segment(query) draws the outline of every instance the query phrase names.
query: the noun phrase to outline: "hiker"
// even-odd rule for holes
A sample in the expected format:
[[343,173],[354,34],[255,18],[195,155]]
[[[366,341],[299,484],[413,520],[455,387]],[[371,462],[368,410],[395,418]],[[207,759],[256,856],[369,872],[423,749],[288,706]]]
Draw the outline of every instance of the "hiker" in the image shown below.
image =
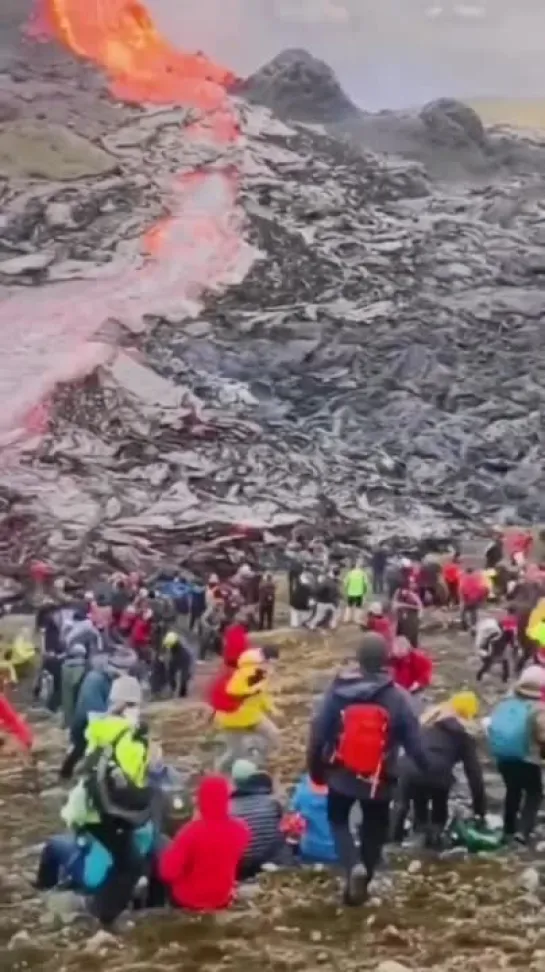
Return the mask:
[[411,803],[414,811],[413,827],[416,833],[423,834],[426,848],[441,849],[443,833],[449,818],[449,797],[454,781],[454,770],[459,764],[463,767],[471,794],[474,817],[483,822],[486,814],[486,799],[483,775],[478,757],[476,743],[471,727],[478,715],[479,707],[478,699],[473,692],[459,692],[445,703],[433,707],[424,712],[420,719],[422,745],[428,761],[428,771],[422,772],[408,755],[401,759],[399,769],[398,804],[396,808],[393,832],[394,841],[401,843],[404,837],[405,820]]
[[332,629],[336,628],[338,610],[339,592],[336,580],[330,575],[322,574],[318,576],[315,592],[315,601],[313,611],[306,625],[310,630],[323,629]]
[[391,620],[385,613],[383,606],[380,602],[374,602],[369,605],[367,616],[362,626],[363,630],[377,633],[383,636],[387,642],[389,646],[392,644],[394,636],[394,626]]
[[166,679],[173,695],[179,698],[187,698],[193,665],[193,655],[185,638],[177,631],[170,629],[166,633],[163,639],[164,658]]
[[396,635],[406,637],[414,649],[418,649],[420,621],[423,610],[423,605],[417,590],[417,584],[413,578],[409,578],[403,587],[398,588],[395,592],[392,601],[391,608],[396,621]]
[[442,576],[446,591],[446,607],[458,607],[460,598],[460,584],[462,575],[462,571],[459,554],[454,554],[443,565],[442,572]]
[[71,779],[77,765],[83,757],[87,748],[86,731],[91,717],[105,713],[108,708],[112,684],[121,672],[132,671],[137,657],[128,649],[110,657],[104,654],[95,655],[91,660],[89,669],[79,683],[74,703],[73,717],[70,726],[70,748],[60,769],[60,779],[65,780]]
[[412,694],[420,693],[430,685],[432,677],[433,667],[431,659],[423,651],[414,649],[408,639],[402,636],[396,636],[391,647],[389,663],[395,684]]
[[[305,863],[317,863],[332,864],[337,861],[337,854],[330,823],[328,817],[328,787],[323,784],[315,784],[306,772],[299,780],[291,799],[288,817],[293,813],[299,820],[301,825],[297,829],[297,850],[299,858]],[[287,832],[289,841],[290,825],[288,820]]]
[[298,572],[290,582],[289,596],[290,616],[290,627],[295,629],[301,627],[308,619],[310,614],[313,589],[313,580],[312,575],[308,572],[303,570]]
[[274,627],[274,615],[276,592],[276,587],[272,573],[268,572],[260,579],[258,594],[258,627],[260,631],[265,630],[272,630]]
[[488,593],[488,588],[482,576],[479,572],[474,571],[472,567],[467,567],[461,578],[459,588],[461,613],[460,614],[460,623],[462,630],[467,631],[474,632],[479,618],[479,608],[487,601]]
[[229,815],[247,822],[251,835],[251,841],[244,854],[238,870],[238,877],[242,880],[254,877],[266,863],[278,861],[284,844],[284,840],[280,827],[282,816],[282,805],[273,792],[273,783],[269,773],[259,770],[257,766],[249,760],[241,758],[235,761],[231,769],[231,778],[234,786],[229,805]]
[[429,605],[440,606],[445,603],[446,593],[443,582],[441,562],[438,556],[433,553],[427,553],[420,564],[416,580],[418,593],[424,605]]
[[[388,645],[382,637],[369,632],[363,636],[355,665],[345,666],[334,678],[312,723],[308,751],[308,771],[314,783],[328,784],[328,814],[340,862],[345,872],[344,903],[356,906],[365,900],[389,833],[389,809],[395,779],[398,750],[402,746],[424,773],[428,770],[428,763],[421,744],[419,724],[406,693],[395,685],[388,671]],[[359,855],[349,825],[350,812],[354,803],[359,803],[362,813]]]
[[71,647],[63,661],[61,669],[61,704],[64,728],[70,729],[74,719],[77,696],[88,668],[87,657],[85,646],[76,642]]
[[485,550],[484,559],[484,565],[486,569],[495,569],[503,559],[504,555],[504,546],[502,530],[499,528],[494,528],[491,534],[491,538]]
[[64,760],[60,770],[60,779],[65,780],[70,780],[77,765],[84,756],[87,745],[85,734],[91,713],[103,713],[107,711],[110,690],[114,675],[113,671],[109,668],[109,661],[107,656],[103,654],[97,654],[91,659],[90,666],[79,685],[70,728],[70,748]]
[[241,611],[236,615],[231,624],[226,627],[223,633],[223,645],[222,656],[224,664],[229,668],[236,669],[239,659],[250,647],[248,616],[246,612]]
[[492,711],[487,730],[490,749],[506,787],[503,819],[505,839],[510,840],[514,838],[525,844],[530,843],[543,797],[542,772],[542,760],[545,756],[545,668],[535,664],[523,671],[515,685],[512,693],[499,702]]
[[69,653],[74,644],[80,644],[84,645],[88,659],[102,650],[102,641],[100,632],[91,619],[87,616],[86,609],[82,607],[74,610],[72,622],[65,627],[64,642],[65,650]]
[[372,577],[371,582],[372,590],[375,597],[380,598],[385,592],[385,580],[388,564],[388,552],[386,546],[381,542],[373,551],[371,557],[371,573]]
[[504,615],[499,618],[486,617],[477,623],[475,634],[475,647],[481,658],[481,665],[476,676],[478,683],[496,665],[501,665],[502,683],[507,684],[510,677],[510,667],[508,653],[511,649],[514,658],[516,649],[518,624],[516,616],[516,610],[511,606]]
[[197,792],[198,817],[182,826],[170,844],[160,854],[158,864],[158,875],[166,887],[168,896],[174,905],[192,911],[214,911],[227,908],[233,900],[236,888],[236,876],[244,854],[251,843],[251,830],[246,822],[231,815],[229,811],[230,786],[228,780],[221,776],[209,776],[202,779]]
[[209,703],[213,710],[213,724],[222,732],[225,749],[219,761],[218,769],[227,770],[238,757],[259,755],[263,756],[278,743],[279,731],[270,717],[277,712],[269,694],[267,681],[268,669],[262,653],[257,649],[249,649],[240,656],[236,670],[225,668],[213,681],[209,695]]
[[344,619],[344,623],[361,623],[361,613],[364,600],[368,593],[369,587],[369,583],[367,575],[360,561],[357,561],[355,565],[349,570],[344,579],[344,592],[346,604]]
[[135,831],[151,821],[153,792],[148,784],[149,750],[147,735],[140,725],[142,694],[140,685],[134,677],[122,675],[112,683],[107,713],[90,720],[85,733],[86,747],[82,779],[70,795],[62,815],[69,826],[75,827],[98,842],[110,854],[112,862],[105,879],[98,888],[92,900],[92,911],[103,926],[110,927],[131,901],[136,885],[143,873],[144,861],[135,842]]

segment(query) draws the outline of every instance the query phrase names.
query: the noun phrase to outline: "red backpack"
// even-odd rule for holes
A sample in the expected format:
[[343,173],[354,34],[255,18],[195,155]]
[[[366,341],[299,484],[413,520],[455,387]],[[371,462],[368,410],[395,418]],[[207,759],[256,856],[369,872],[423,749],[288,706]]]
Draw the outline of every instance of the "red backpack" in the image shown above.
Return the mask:
[[348,706],[342,714],[342,726],[335,755],[335,762],[358,777],[372,780],[373,784],[372,791],[373,795],[380,780],[387,748],[390,724],[390,716],[387,710],[380,705],[364,703]]

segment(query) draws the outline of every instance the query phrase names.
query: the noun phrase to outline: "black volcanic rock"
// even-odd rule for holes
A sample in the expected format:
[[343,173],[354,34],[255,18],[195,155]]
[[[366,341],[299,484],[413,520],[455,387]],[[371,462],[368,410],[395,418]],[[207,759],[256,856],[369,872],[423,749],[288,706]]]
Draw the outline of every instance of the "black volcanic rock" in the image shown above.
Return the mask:
[[359,114],[358,110],[344,92],[334,72],[327,64],[301,49],[289,49],[282,52],[243,82],[238,90],[249,101],[261,104],[271,109],[278,117],[295,121],[321,123],[336,122]]
[[455,99],[441,98],[428,103],[420,112],[420,117],[434,141],[442,145],[451,145],[456,148],[469,142],[483,147],[487,139],[483,123],[479,116],[471,107]]

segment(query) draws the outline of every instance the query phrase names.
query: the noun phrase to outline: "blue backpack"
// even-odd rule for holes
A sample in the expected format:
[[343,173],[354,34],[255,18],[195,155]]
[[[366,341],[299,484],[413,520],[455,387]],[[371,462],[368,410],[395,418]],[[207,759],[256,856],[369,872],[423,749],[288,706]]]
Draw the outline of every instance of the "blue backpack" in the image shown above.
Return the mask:
[[498,762],[507,761],[523,761],[528,758],[531,744],[533,707],[531,703],[516,697],[510,697],[501,701],[493,710],[488,730],[488,737],[491,753]]

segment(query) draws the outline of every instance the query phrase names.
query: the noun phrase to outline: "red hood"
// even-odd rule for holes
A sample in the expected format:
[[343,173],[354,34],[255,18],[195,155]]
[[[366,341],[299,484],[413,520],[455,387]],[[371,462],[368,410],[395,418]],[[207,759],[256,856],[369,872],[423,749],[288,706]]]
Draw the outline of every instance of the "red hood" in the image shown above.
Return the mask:
[[228,807],[231,791],[231,787],[228,781],[225,777],[217,775],[212,775],[204,778],[201,782],[197,791],[196,799],[201,818],[206,821],[227,819],[228,814]]
[[224,633],[223,642],[223,659],[226,665],[230,667],[235,668],[241,655],[250,647],[248,631],[243,625],[236,624],[228,627]]

